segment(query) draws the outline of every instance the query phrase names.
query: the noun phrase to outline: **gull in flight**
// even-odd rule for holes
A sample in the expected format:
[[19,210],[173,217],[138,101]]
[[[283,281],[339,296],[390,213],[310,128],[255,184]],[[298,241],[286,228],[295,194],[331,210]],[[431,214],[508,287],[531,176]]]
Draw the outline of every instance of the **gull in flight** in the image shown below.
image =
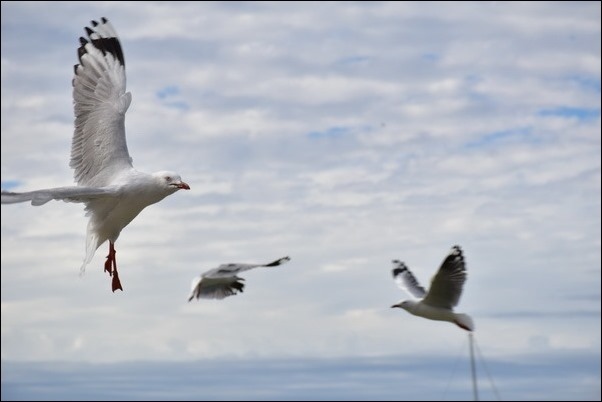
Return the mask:
[[117,270],[115,243],[121,232],[144,208],[159,201],[181,189],[190,190],[189,185],[182,181],[179,174],[169,171],[161,171],[150,174],[141,172],[133,168],[126,141],[125,130],[125,114],[131,102],[131,93],[126,91],[125,61],[120,43],[115,30],[105,17],[99,21],[91,21],[92,27],[86,27],[87,39],[80,36],[78,52],[79,64],[74,66],[73,93],[75,128],[72,140],[70,167],[74,169],[75,186],[61,187],[18,193],[1,191],[1,203],[6,204],[30,201],[33,206],[43,205],[51,200],[84,203],[89,222],[87,227],[86,252],[81,273],[92,259],[96,251],[105,241],[109,240],[109,253],[103,268],[112,278],[112,291],[123,290]]
[[259,267],[275,267],[290,261],[290,257],[287,256],[267,264],[251,264],[237,263],[223,264],[216,268],[209,270],[192,280],[191,293],[188,299],[189,302],[195,298],[220,299],[237,294],[237,292],[243,292],[244,284],[244,278],[239,277],[235,274]]
[[418,300],[405,300],[390,307],[403,309],[414,315],[434,320],[449,321],[468,331],[474,331],[474,325],[472,319],[468,314],[454,313],[453,308],[458,304],[466,277],[466,269],[462,249],[457,245],[452,247],[449,253],[431,282],[431,286],[428,292],[422,287],[404,263],[398,260],[392,260],[393,268],[392,273],[395,281],[402,289]]

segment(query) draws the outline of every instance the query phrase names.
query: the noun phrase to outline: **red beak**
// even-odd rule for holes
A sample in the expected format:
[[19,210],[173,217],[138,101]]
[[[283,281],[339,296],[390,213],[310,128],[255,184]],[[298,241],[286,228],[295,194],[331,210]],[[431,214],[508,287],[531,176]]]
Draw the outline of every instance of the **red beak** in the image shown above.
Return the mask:
[[177,184],[177,188],[181,189],[190,190],[190,186],[187,183],[183,182],[179,182],[181,183]]

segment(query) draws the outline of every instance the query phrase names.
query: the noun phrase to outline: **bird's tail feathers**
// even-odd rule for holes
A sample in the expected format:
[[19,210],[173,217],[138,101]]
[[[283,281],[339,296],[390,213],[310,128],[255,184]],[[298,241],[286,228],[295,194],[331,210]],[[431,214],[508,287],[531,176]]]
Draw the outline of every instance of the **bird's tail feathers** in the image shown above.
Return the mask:
[[94,232],[90,226],[93,222],[89,222],[88,227],[86,241],[86,255],[84,259],[83,263],[80,269],[80,276],[85,273],[85,269],[88,263],[90,263],[97,249],[100,245],[98,235]]
[[469,315],[461,313],[457,313],[459,314],[455,314],[455,316],[454,323],[459,326],[459,327],[468,331],[474,331],[475,327],[472,319]]

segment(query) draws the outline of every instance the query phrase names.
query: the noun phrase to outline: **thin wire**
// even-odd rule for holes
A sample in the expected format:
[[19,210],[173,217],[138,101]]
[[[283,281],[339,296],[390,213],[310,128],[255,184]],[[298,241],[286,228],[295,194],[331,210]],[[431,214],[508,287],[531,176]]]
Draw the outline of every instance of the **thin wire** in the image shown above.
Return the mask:
[[474,344],[476,345],[476,349],[479,357],[480,357],[491,385],[495,395],[498,401],[502,400],[500,395],[494,382],[484,358],[484,357],[476,341],[476,338],[474,338]]
[[446,400],[446,395],[452,380],[454,374],[457,369],[460,358],[464,351],[466,343],[465,345],[464,341],[461,345],[461,349],[456,358],[453,369],[449,377],[442,397],[441,400],[444,401]]
[[473,392],[474,400],[477,401],[479,400],[478,393],[476,374],[476,370],[473,349],[473,333],[469,331],[468,335],[470,348],[470,355],[471,371],[473,388]]

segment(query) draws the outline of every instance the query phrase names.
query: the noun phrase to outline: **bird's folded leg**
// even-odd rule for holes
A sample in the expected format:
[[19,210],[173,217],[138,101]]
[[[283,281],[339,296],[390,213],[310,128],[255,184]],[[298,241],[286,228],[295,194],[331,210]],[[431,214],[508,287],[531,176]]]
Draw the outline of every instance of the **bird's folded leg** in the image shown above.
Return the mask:
[[104,265],[104,271],[109,273],[110,276],[112,276],[112,261],[108,255]]
[[115,257],[116,251],[115,251],[113,242],[110,242],[110,246],[109,253],[106,258],[107,258],[104,265],[104,271],[109,273],[111,277],[113,273],[113,266],[115,262]]

